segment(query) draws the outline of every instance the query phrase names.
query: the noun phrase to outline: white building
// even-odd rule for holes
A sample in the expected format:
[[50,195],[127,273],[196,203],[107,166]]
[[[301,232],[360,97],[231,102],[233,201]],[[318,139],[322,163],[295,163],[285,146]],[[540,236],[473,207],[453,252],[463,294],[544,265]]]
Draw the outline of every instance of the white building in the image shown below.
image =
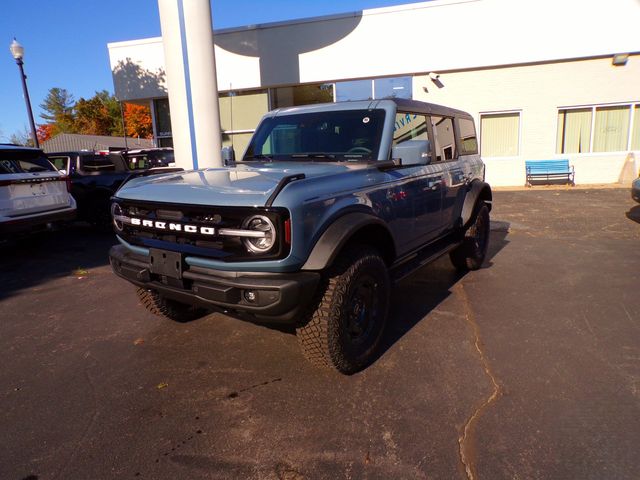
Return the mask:
[[[524,185],[526,159],[568,158],[575,167],[577,184],[614,183],[636,175],[640,163],[640,2],[636,0],[437,0],[353,13],[215,31],[215,48],[224,144],[232,143],[240,155],[260,118],[268,109],[301,104],[396,96],[438,103],[468,111],[475,117],[480,136],[481,152],[487,165],[487,180],[493,185]],[[151,104],[154,120],[154,133],[159,145],[171,145],[171,130],[161,37],[108,44],[116,96],[123,100]]]

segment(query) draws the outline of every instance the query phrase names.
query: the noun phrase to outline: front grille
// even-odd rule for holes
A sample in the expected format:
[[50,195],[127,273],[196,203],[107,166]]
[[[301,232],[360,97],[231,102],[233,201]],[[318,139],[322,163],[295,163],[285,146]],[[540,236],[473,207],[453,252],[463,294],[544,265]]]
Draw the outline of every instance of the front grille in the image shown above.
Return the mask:
[[[118,223],[117,233],[127,242],[135,245],[181,252],[190,255],[202,256],[227,261],[267,260],[284,258],[289,252],[289,246],[285,241],[285,222],[290,218],[287,209],[274,207],[242,207],[182,205],[133,201],[114,199],[119,208],[118,213],[124,217],[135,220],[139,225],[123,222]],[[241,237],[228,234],[221,235],[219,231],[241,230],[244,220],[253,215],[261,215],[267,217],[273,224],[276,230],[276,242],[270,250],[260,255],[249,252]],[[186,226],[197,231],[185,231]]]

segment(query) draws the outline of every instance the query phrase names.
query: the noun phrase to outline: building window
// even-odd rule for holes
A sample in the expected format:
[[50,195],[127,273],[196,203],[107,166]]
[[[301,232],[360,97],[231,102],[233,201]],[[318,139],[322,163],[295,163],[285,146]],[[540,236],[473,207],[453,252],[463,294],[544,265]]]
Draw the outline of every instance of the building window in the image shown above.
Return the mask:
[[612,107],[600,107],[596,108],[594,129],[593,152],[608,152],[623,151],[627,149],[629,130],[629,118],[630,106],[614,106]]
[[268,90],[254,90],[252,91],[230,92],[219,93],[219,98],[220,116],[222,132],[222,140],[223,146],[233,146],[237,156],[240,156],[244,152],[257,125],[264,114],[268,112],[269,108]]
[[171,120],[169,102],[167,98],[162,99],[157,99],[153,100],[154,113],[155,129],[157,144],[162,147],[169,146],[173,146],[172,141],[172,135]]
[[406,76],[404,77],[383,78],[371,80],[360,80],[341,82],[335,83],[336,93],[336,101],[343,101],[366,100],[388,98],[397,98],[412,99],[412,77]]
[[560,110],[558,114],[557,147],[557,153],[582,153],[589,152],[590,148],[592,116],[592,108],[580,109]]
[[638,104],[628,105],[594,106],[562,109],[558,110],[557,145],[556,152],[560,154],[567,153],[588,153],[617,152],[640,148],[640,128],[638,124]]
[[507,112],[509,113],[485,114],[481,114],[481,154],[485,157],[507,157],[519,155],[520,117],[520,112]]
[[321,84],[303,85],[275,88],[271,89],[271,106],[273,109],[277,108],[322,103],[329,103],[334,101],[333,96],[333,84],[327,83]]
[[631,143],[630,150],[640,150],[640,105],[635,105],[632,123],[633,122],[631,130]]
[[336,97],[336,101],[340,102],[341,101],[369,100],[373,99],[373,87],[372,80],[357,80],[355,81],[337,82],[335,85]]
[[374,79],[374,99],[391,98],[397,98],[412,99],[412,78],[407,76],[403,77]]

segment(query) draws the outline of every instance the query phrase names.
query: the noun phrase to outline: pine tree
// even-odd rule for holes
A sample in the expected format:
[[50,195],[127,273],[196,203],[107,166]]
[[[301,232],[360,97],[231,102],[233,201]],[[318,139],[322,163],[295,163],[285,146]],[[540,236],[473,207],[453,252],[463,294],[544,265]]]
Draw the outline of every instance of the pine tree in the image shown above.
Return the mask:
[[73,95],[65,89],[57,87],[52,87],[40,106],[43,111],[40,116],[45,122],[53,125],[52,130],[52,134],[65,133],[70,133],[74,132],[74,117],[73,113],[74,101]]

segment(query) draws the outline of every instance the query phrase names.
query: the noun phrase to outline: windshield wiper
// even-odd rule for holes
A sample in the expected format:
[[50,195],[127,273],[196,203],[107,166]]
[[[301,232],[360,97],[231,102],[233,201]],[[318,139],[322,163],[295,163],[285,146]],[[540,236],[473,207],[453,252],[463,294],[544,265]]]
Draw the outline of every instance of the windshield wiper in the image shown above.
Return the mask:
[[291,159],[292,158],[306,158],[323,159],[334,160],[337,156],[333,154],[319,153],[299,153],[297,154],[290,154]]
[[273,158],[270,156],[262,154],[256,154],[254,155],[250,155],[243,157],[242,161],[265,161],[263,160],[269,161],[273,161]]

